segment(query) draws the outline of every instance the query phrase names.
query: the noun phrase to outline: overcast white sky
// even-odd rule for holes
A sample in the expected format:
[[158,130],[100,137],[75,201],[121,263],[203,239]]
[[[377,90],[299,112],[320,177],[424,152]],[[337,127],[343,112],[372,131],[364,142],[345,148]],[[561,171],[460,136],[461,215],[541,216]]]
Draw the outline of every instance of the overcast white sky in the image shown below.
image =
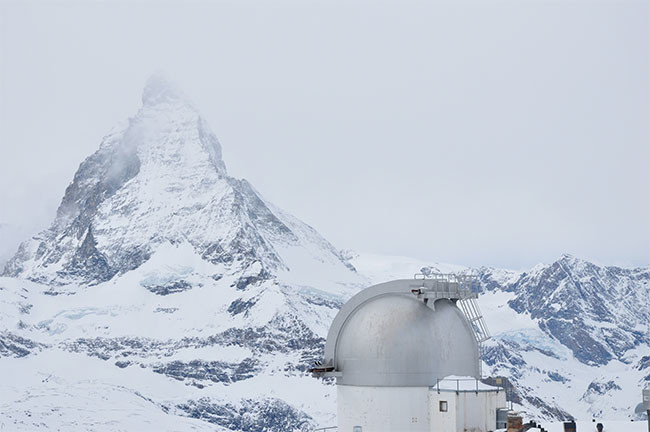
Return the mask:
[[491,1],[446,3],[434,1],[324,1],[102,2],[0,1],[0,222],[0,260],[23,238],[48,225],[79,163],[98,148],[101,138],[117,122],[134,114],[140,105],[141,88],[152,71],[164,70],[194,101],[221,140],[226,164],[232,176],[247,178],[268,199],[311,224],[338,247],[452,263],[520,268],[554,260],[564,251],[602,264],[650,265],[650,1]]

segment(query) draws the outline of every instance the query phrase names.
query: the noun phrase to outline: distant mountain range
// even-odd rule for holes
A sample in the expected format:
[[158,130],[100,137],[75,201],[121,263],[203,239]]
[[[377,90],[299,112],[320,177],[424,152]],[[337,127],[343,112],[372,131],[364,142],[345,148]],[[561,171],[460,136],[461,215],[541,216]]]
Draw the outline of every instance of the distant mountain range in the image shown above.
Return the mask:
[[[496,322],[511,315],[514,322],[524,323],[524,319],[530,321],[521,328],[517,325],[498,334],[488,344],[484,359],[494,373],[509,376],[519,385],[518,398],[524,405],[537,407],[540,416],[592,416],[598,418],[633,418],[634,409],[641,399],[641,389],[650,382],[650,268],[626,269],[615,267],[602,267],[565,254],[553,264],[538,266],[526,272],[518,273],[482,268],[479,273],[484,291],[481,301],[490,312],[489,321]],[[498,306],[507,305],[507,313],[501,314],[494,304],[496,299]]]
[[4,374],[0,403],[0,428],[11,430],[143,430],[304,431],[335,424],[335,386],[312,378],[306,369],[321,356],[328,327],[341,304],[357,291],[381,280],[412,277],[415,272],[476,272],[483,290],[479,300],[494,337],[484,349],[485,371],[507,376],[514,383],[517,406],[537,418],[604,416],[630,418],[643,384],[650,381],[650,270],[598,266],[569,256],[525,272],[424,263],[408,258],[361,255],[339,251],[312,228],[266,201],[247,181],[228,176],[218,140],[194,106],[173,85],[156,75],[146,83],[140,112],[107,134],[97,151],[80,165],[49,228],[25,242],[6,264],[0,282],[0,367]]

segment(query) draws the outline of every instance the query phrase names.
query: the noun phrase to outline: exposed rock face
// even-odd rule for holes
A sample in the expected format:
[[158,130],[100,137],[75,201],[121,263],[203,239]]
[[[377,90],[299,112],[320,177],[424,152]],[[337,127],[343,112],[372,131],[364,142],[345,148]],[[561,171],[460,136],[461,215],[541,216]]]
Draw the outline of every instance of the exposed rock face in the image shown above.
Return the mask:
[[30,354],[34,351],[39,351],[44,346],[37,342],[19,336],[9,332],[2,332],[0,335],[0,357],[24,357]]
[[239,430],[255,432],[262,432],[272,430],[307,432],[313,430],[308,416],[280,400],[271,398],[260,401],[249,400],[239,406],[218,404],[206,398],[177,405],[177,409],[184,412],[192,417],[201,419],[227,428],[231,430]]
[[539,265],[529,271],[519,273],[486,268],[480,269],[479,275],[483,291],[482,300],[492,297],[507,299],[505,304],[496,305],[498,313],[495,319],[503,319],[507,316],[521,318],[526,328],[518,330],[514,324],[510,331],[495,335],[487,344],[483,357],[492,373],[509,377],[515,385],[517,398],[541,415],[553,417],[559,420],[587,412],[592,417],[606,416],[632,418],[636,397],[631,392],[650,383],[650,375],[644,373],[650,353],[650,274],[649,268],[629,269],[599,266],[565,254],[551,265]]
[[[308,375],[307,367],[320,357],[329,323],[344,300],[367,283],[347,260],[314,229],[265,201],[249,182],[228,176],[218,140],[196,109],[175,87],[157,75],[146,83],[139,112],[104,138],[98,151],[83,161],[66,190],[52,226],[24,243],[4,269],[0,282],[13,287],[0,290],[0,322],[4,331],[0,333],[0,359],[34,360],[30,376],[43,376],[31,386],[21,379],[0,396],[0,411],[6,413],[18,430],[32,428],[36,417],[42,425],[63,430],[113,430],[118,419],[100,420],[96,411],[87,418],[76,402],[62,403],[65,393],[81,403],[102,388],[104,393],[121,395],[101,405],[120,406],[122,397],[144,401],[145,420],[165,414],[178,423],[178,415],[201,420],[184,430],[208,430],[263,431],[312,430],[321,420],[333,416],[332,403],[321,409],[322,395],[333,391]],[[52,388],[51,400],[30,405],[44,384]],[[51,418],[52,411],[74,420],[62,423]],[[16,376],[29,371],[12,362],[15,368]],[[80,378],[87,370],[92,377]]]
[[[34,430],[35,425],[64,430],[113,430],[126,416],[115,418],[114,405],[149,425],[152,419],[180,426],[176,430],[299,431],[335,424],[334,385],[311,378],[306,369],[321,356],[327,331],[336,312],[350,295],[369,284],[348,261],[360,257],[348,251],[344,257],[312,228],[265,201],[247,181],[228,176],[219,143],[197,111],[175,87],[159,77],[151,77],[144,90],[141,111],[105,137],[99,149],[80,165],[49,228],[21,245],[0,276],[0,368],[4,372],[0,408],[15,430]],[[491,373],[507,376],[514,386],[512,400],[541,418],[565,419],[578,413],[627,415],[627,389],[650,382],[650,270],[601,267],[566,255],[554,263],[522,272],[480,268],[481,307],[494,295],[493,322],[514,321],[489,342],[482,356]],[[397,277],[468,270],[456,265],[449,269],[439,263],[402,272]],[[384,277],[387,261],[373,267]],[[112,412],[101,414],[101,406],[110,406]]]
[[232,267],[233,272],[256,269],[248,278],[267,279],[275,270],[289,270],[292,263],[282,256],[281,249],[307,246],[314,258],[350,268],[349,263],[324,239],[309,227],[279,211],[272,210],[247,181],[229,177],[221,157],[221,148],[217,138],[197,111],[178,90],[159,76],[152,76],[143,92],[143,106],[137,114],[104,138],[99,150],[83,162],[66,190],[55,220],[49,229],[21,245],[19,251],[5,266],[4,275],[24,278],[48,284],[84,283],[97,284],[139,267],[151,257],[160,244],[189,242],[200,256],[212,263],[220,263]]
[[508,303],[517,312],[530,315],[531,319],[538,320],[541,329],[570,349],[578,360],[589,365],[603,365],[613,359],[622,359],[628,351],[640,345],[650,345],[650,308],[647,303],[650,296],[650,269],[626,269],[615,267],[602,267],[565,254],[551,265],[537,267],[528,272],[524,272],[517,278],[500,285],[493,276],[490,269],[482,269],[480,278],[487,290],[501,289],[512,292],[517,296]]

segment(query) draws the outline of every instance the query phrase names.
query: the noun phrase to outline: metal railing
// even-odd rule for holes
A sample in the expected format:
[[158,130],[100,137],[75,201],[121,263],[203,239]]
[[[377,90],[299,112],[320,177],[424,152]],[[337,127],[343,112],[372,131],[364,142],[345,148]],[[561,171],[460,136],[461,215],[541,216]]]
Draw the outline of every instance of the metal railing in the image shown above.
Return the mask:
[[477,275],[470,273],[433,273],[418,273],[414,274],[414,279],[419,280],[431,280],[439,282],[457,283],[463,290],[469,290],[477,294],[479,290],[479,283]]
[[[505,386],[501,385],[484,384],[480,378],[460,378],[456,379],[450,378],[445,378],[443,379],[437,379],[436,384],[433,388],[439,393],[442,391],[455,391],[456,393],[465,392],[488,392],[497,391],[495,392],[505,391]],[[461,386],[461,383],[475,383],[470,386],[465,385]],[[491,387],[492,388],[481,388],[481,384]],[[449,386],[444,386],[444,382],[453,384]],[[441,382],[443,386],[441,389]]]

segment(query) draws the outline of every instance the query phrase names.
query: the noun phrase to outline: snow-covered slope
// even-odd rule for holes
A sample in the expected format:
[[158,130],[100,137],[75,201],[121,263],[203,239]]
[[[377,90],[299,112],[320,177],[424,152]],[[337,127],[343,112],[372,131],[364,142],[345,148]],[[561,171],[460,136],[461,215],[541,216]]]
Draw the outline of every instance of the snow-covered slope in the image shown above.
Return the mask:
[[484,268],[478,270],[485,291],[478,300],[495,335],[488,344],[484,357],[492,372],[510,377],[519,387],[516,399],[539,417],[563,417],[567,413],[582,419],[593,417],[619,419],[634,418],[634,409],[640,400],[641,389],[650,382],[650,268],[630,269],[599,266],[565,254],[553,264],[537,266],[529,271],[520,273]]
[[596,266],[569,256],[524,272],[430,263],[409,258],[340,253],[309,226],[265,201],[248,182],[228,176],[218,140],[194,107],[176,88],[157,75],[146,84],[141,111],[105,137],[99,149],[82,163],[64,195],[56,217],[48,229],[22,244],[0,276],[0,370],[4,371],[0,396],[0,430],[151,430],[304,431],[335,424],[335,393],[333,384],[312,378],[306,368],[321,357],[327,330],[340,305],[360,288],[387,280],[437,272],[476,272],[484,289],[479,300],[494,336],[485,352],[486,371],[507,376],[515,385],[515,399],[523,410],[539,418],[592,417],[629,418],[638,398],[640,385],[650,382],[650,270]]
[[506,376],[514,386],[513,398],[519,408],[533,418],[542,419],[590,418],[635,419],[634,409],[640,401],[641,388],[650,384],[650,268],[630,269],[603,267],[566,255],[549,265],[539,265],[526,272],[489,268],[472,269],[435,263],[429,266],[424,261],[403,257],[386,257],[369,254],[350,255],[353,265],[375,282],[426,272],[432,269],[442,272],[470,272],[477,275],[482,290],[479,303],[493,338],[487,342],[484,352],[484,374]]
[[400,256],[393,256],[364,253],[361,254],[350,251],[345,251],[346,256],[359,272],[364,275],[374,284],[397,279],[413,278],[416,275],[426,275],[430,273],[463,273],[471,271],[471,269],[463,266],[443,263],[432,263],[408,257]]
[[49,284],[86,283],[96,284],[139,267],[166,244],[188,244],[204,260],[235,272],[245,271],[248,278],[263,280],[278,272],[288,272],[302,268],[304,262],[317,262],[336,278],[347,281],[353,269],[331,245],[310,227],[267,204],[247,181],[229,177],[221,157],[221,145],[198,112],[175,87],[159,76],[152,76],[143,91],[143,106],[137,114],[104,138],[99,150],[82,163],[66,191],[54,222],[49,229],[21,245],[19,252],[7,263],[4,274]]
[[368,283],[335,248],[310,227],[267,202],[246,180],[234,179],[227,174],[219,143],[195,108],[177,89],[158,75],[147,81],[140,111],[105,137],[98,151],[82,162],[65,194],[51,227],[22,244],[0,277],[0,368],[12,374],[0,393],[1,422],[11,430],[41,428],[73,430],[204,430],[207,423],[229,430],[307,430],[319,423],[331,423],[334,411],[333,387],[312,378],[305,370],[321,354],[327,329],[341,303]]

